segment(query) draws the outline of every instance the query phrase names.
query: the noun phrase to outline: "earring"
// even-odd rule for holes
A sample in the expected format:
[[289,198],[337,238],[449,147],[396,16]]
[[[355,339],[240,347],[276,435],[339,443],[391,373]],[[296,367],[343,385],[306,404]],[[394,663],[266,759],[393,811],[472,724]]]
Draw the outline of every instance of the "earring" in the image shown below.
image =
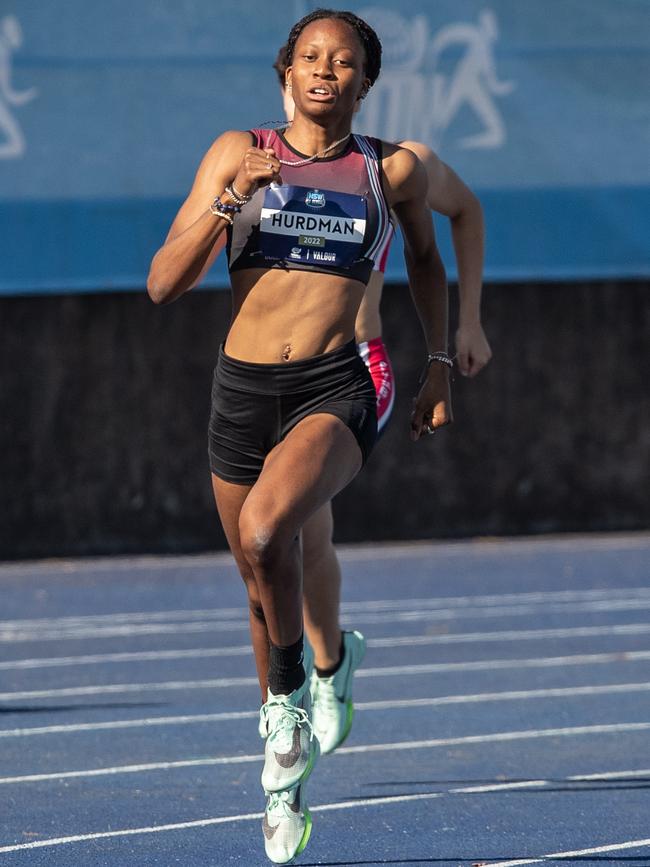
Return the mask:
[[290,91],[292,90],[292,86],[291,83],[287,83],[286,88],[289,92]]

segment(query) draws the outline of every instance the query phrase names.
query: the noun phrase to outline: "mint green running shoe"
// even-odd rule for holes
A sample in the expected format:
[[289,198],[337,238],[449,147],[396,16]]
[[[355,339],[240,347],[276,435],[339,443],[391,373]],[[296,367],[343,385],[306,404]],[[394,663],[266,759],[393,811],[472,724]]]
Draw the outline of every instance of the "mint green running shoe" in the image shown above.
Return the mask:
[[266,739],[265,748],[265,762],[261,779],[262,785],[266,793],[277,793],[288,789],[305,780],[311,772],[319,754],[319,745],[312,728],[311,711],[310,682],[306,678],[304,684],[288,695],[274,695],[269,688],[267,701],[262,707],[260,713],[260,731]]
[[314,669],[311,677],[312,717],[313,730],[320,744],[321,754],[331,753],[344,742],[351,729],[353,718],[352,685],[354,673],[363,660],[366,649],[366,641],[359,631],[345,631],[343,635],[344,656],[341,666],[337,672],[329,677],[321,678]]
[[[314,652],[306,637],[304,638],[303,653],[303,669],[304,667],[307,683],[311,682],[312,673],[314,665]],[[267,724],[266,715],[260,712],[258,731],[261,738],[265,740],[267,736]]]
[[305,782],[286,790],[269,794],[266,809],[262,823],[262,828],[265,840],[265,850],[268,858],[275,864],[286,864],[290,862],[305,849],[311,833],[312,821],[305,799]]

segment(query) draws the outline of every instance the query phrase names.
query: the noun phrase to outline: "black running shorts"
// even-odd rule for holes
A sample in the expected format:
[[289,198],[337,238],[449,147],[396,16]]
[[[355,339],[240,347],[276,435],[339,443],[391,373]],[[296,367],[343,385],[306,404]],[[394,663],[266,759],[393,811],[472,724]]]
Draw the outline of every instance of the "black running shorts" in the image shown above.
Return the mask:
[[266,456],[289,432],[303,418],[316,413],[330,413],[344,422],[356,437],[365,464],[377,437],[376,392],[367,368],[357,352],[355,342],[351,342],[325,354],[298,361],[270,364],[244,362],[227,356],[221,347],[213,379],[211,412],[208,441],[211,472],[220,478],[233,483],[252,485],[260,475]]

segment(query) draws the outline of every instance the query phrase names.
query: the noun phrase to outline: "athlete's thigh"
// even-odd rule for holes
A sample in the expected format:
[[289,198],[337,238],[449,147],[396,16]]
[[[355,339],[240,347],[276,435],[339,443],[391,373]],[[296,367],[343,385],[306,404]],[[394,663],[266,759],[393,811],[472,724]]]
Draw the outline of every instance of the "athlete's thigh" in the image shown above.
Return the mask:
[[322,413],[311,415],[300,421],[280,443],[267,456],[262,473],[247,498],[246,509],[265,516],[275,525],[282,525],[294,532],[298,532],[308,518],[348,484],[360,469],[362,462],[361,450],[353,433],[341,420],[331,414]]
[[252,486],[236,484],[224,480],[212,473],[212,480],[213,491],[217,508],[229,547],[241,571],[247,567],[241,548],[239,532],[239,518],[243,505],[249,494]]

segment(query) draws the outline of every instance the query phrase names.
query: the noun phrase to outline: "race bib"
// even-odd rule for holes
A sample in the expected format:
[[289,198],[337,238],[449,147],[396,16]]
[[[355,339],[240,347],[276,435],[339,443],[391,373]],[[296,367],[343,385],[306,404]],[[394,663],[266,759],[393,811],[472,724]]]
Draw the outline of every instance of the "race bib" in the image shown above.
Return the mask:
[[266,191],[260,220],[260,248],[264,256],[268,259],[332,267],[348,267],[362,256],[362,246],[366,228],[367,200],[362,196],[307,187],[271,184]]

